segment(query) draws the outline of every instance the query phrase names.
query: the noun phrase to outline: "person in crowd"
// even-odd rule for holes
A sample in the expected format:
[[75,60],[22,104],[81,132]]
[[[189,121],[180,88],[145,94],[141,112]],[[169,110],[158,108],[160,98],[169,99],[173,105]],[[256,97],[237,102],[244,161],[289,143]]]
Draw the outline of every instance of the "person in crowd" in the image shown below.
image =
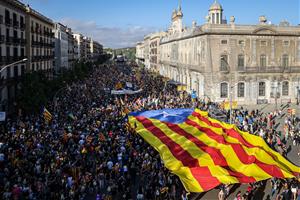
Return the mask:
[[[47,107],[53,116],[52,122],[46,123],[40,114],[21,115],[15,120],[9,120],[0,129],[0,199],[84,199],[91,195],[95,195],[96,199],[143,199],[147,200],[174,199],[188,200],[188,195],[177,176],[170,174],[169,170],[165,168],[159,154],[128,126],[127,111],[137,111],[170,108],[188,108],[195,107],[213,114],[216,110],[222,114],[222,120],[229,122],[229,114],[217,103],[198,99],[194,100],[185,92],[178,92],[176,86],[167,83],[165,78],[157,74],[149,72],[136,66],[119,66],[111,64],[95,68],[86,79],[73,82],[58,98],[55,103],[49,102]],[[234,110],[233,120],[239,128],[264,138],[271,148],[277,150],[280,145],[275,143],[280,136],[273,123],[277,118],[276,114],[264,114],[257,110],[249,111],[243,108]],[[131,95],[114,95],[109,91],[116,89],[117,85],[119,89],[125,87],[138,92]],[[291,187],[286,187],[283,193],[279,193],[284,198],[291,196],[296,197],[294,192],[300,188],[295,186],[296,182],[292,182]],[[218,196],[221,200],[228,197],[231,185],[222,185]],[[241,199],[245,196],[250,196],[252,192],[261,186],[254,183],[244,196],[240,192],[237,198]],[[286,124],[288,129],[292,130],[292,126],[296,127],[295,120],[287,117]],[[286,137],[296,140],[295,145],[299,145],[299,137],[295,135]]]

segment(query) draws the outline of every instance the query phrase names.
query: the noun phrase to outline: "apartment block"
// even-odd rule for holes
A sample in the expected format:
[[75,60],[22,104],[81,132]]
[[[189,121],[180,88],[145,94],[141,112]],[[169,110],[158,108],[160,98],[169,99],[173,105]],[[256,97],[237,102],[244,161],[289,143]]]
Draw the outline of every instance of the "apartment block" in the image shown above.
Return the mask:
[[0,110],[8,110],[9,105],[13,106],[13,104],[17,91],[17,83],[20,76],[24,74],[25,70],[25,62],[17,62],[25,58],[26,54],[25,47],[26,49],[26,26],[25,22],[26,14],[23,4],[17,1],[7,0],[1,0],[0,3],[0,68],[1,72],[0,87]]
[[53,21],[26,5],[26,32],[28,33],[26,36],[27,43],[26,50],[26,54],[28,58],[27,67],[27,72],[36,71],[43,71],[50,75],[53,73],[54,65],[54,46],[55,48],[54,39],[54,32],[53,34],[54,25]]
[[55,23],[54,30],[53,29],[55,40],[55,65],[54,70],[55,68],[55,73],[59,73],[63,71],[62,70],[70,68],[69,67],[69,52],[68,54],[69,49],[68,42],[68,38],[67,27],[63,25],[60,23]]

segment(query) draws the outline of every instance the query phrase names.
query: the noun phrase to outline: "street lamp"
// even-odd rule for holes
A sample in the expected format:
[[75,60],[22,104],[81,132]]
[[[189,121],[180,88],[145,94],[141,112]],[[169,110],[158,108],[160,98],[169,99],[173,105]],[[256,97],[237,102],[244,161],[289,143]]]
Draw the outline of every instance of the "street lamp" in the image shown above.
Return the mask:
[[14,65],[24,62],[25,62],[29,59],[25,58],[24,59],[14,62],[3,67],[0,71],[1,74],[2,72],[3,71],[7,68]]
[[[29,59],[25,58],[24,59],[14,62],[10,64],[6,65],[0,69],[0,80],[2,78],[1,75],[4,70],[9,67],[20,63],[25,62]],[[2,106],[3,104],[1,100],[0,104],[2,108]],[[0,87],[0,93],[2,91],[2,87]]]

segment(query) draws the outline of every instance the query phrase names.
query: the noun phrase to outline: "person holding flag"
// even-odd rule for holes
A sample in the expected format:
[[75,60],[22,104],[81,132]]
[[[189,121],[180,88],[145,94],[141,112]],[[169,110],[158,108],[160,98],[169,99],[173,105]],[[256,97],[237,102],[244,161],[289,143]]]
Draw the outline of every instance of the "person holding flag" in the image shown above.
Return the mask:
[[44,106],[43,108],[43,112],[42,112],[44,120],[45,120],[45,122],[49,123],[52,119],[52,115]]

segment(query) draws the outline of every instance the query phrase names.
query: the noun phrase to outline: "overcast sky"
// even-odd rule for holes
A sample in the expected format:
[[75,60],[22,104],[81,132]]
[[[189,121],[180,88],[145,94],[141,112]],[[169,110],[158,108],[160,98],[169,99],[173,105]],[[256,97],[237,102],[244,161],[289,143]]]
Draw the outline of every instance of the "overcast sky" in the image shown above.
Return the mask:
[[[22,0],[23,3],[28,4],[33,8],[55,21],[66,25],[70,27],[75,31],[91,37],[105,46],[113,48],[135,46],[136,42],[142,40],[146,34],[157,31],[166,30],[170,23],[171,14],[173,9],[177,8],[178,4],[178,0]],[[299,0],[218,0],[223,7],[225,16],[228,20],[234,14],[237,24],[257,24],[260,15],[266,15],[268,20],[273,24],[277,24],[284,19],[295,25],[300,24],[300,7]],[[203,24],[208,11],[209,6],[213,3],[214,0],[182,0],[182,8],[184,15],[184,22],[185,26],[191,26],[193,19],[199,24]]]

